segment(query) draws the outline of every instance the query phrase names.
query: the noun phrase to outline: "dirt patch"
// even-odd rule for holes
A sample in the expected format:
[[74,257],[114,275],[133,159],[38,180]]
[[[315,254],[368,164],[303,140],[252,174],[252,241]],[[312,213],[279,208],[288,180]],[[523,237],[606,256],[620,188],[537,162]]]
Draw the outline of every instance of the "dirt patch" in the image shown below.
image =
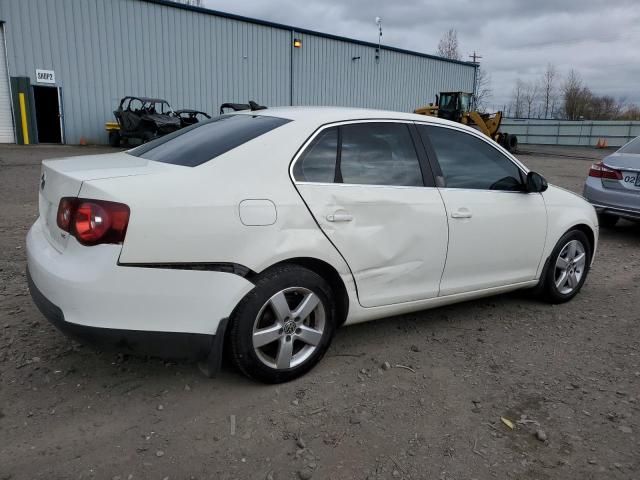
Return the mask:
[[[41,158],[111,151],[99,148],[2,146],[0,156],[0,413],[0,479],[68,478],[275,479],[309,478],[400,479],[547,479],[636,479],[640,470],[640,286],[640,227],[624,221],[614,230],[603,230],[596,263],[581,294],[569,304],[554,306],[538,303],[520,292],[340,329],[321,365],[300,380],[275,387],[250,382],[227,365],[214,381],[202,377],[194,366],[94,352],[68,340],[47,323],[29,300],[25,277],[24,237],[37,214],[37,185]],[[579,192],[591,161],[550,155],[522,155],[521,160],[556,184]],[[514,423],[513,431],[500,420],[502,416]],[[535,434],[542,429],[544,442]]]

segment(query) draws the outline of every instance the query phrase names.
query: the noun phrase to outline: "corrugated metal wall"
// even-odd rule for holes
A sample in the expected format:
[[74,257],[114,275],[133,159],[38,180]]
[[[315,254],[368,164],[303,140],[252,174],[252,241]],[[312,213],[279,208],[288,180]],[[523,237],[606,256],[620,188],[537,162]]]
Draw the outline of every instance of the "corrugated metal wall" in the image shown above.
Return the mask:
[[62,87],[67,143],[78,143],[82,137],[90,142],[105,143],[104,121],[112,119],[112,112],[122,96],[133,94],[166,98],[174,108],[194,108],[216,113],[220,104],[226,101],[241,102],[251,99],[270,106],[291,104],[291,73],[294,79],[293,103],[299,105],[335,105],[375,107],[407,111],[430,101],[439,90],[472,90],[474,67],[382,49],[379,63],[375,62],[375,48],[311,34],[294,34],[304,42],[301,49],[291,49],[291,30],[233,19],[137,0],[0,0],[0,19],[5,21],[9,70],[10,76],[28,76],[35,85],[35,69],[55,70],[57,86]]
[[7,73],[7,64],[5,56],[4,33],[4,26],[0,23],[0,143],[15,143],[13,119],[11,104],[12,101],[10,91],[10,85]]
[[583,146],[595,146],[599,139],[606,139],[608,146],[620,146],[640,135],[640,121],[574,121],[531,119],[503,119],[501,130],[517,135],[519,143],[526,144],[538,144]]
[[294,104],[317,105],[333,105],[376,108],[403,111],[411,111],[435,100],[435,95],[441,91],[473,91],[474,69],[470,66],[384,49],[380,50],[380,59],[376,61],[374,47],[308,34],[295,33],[295,37],[302,40],[304,46],[293,51]]

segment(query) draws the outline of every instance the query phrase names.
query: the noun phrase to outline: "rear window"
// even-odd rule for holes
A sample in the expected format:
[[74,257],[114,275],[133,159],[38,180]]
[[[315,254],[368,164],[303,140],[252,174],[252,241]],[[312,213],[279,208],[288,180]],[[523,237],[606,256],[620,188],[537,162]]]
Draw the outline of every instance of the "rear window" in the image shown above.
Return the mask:
[[192,167],[202,164],[280,126],[290,122],[290,120],[268,116],[246,115],[224,115],[177,131],[128,151],[131,155],[154,161]]
[[640,137],[638,137],[628,143],[621,148],[619,150],[620,153],[635,154],[640,154]]

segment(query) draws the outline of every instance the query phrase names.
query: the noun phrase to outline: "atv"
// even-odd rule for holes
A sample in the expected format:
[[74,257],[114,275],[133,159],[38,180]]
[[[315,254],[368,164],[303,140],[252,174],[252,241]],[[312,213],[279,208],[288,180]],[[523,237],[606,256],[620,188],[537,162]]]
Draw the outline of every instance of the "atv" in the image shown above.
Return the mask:
[[128,96],[121,99],[118,109],[113,112],[117,122],[107,122],[105,126],[109,134],[109,144],[115,147],[120,146],[122,142],[129,143],[129,139],[136,139],[143,143],[175,131],[181,128],[181,119],[176,117],[174,111],[166,100],[161,99],[142,97]]
[[181,128],[187,127],[206,120],[211,119],[210,115],[204,112],[195,110],[187,109],[182,109],[174,112],[175,116],[180,119]]

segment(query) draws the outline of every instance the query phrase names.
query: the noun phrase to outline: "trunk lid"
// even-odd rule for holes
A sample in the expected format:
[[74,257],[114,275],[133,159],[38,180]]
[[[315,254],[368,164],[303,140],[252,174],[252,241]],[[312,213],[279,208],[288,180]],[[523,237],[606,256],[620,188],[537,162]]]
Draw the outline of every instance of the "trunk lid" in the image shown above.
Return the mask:
[[145,175],[157,173],[181,167],[151,161],[122,152],[114,153],[47,160],[43,160],[39,185],[39,213],[44,225],[44,230],[52,246],[60,252],[64,251],[67,243],[69,234],[60,229],[57,225],[57,212],[60,199],[64,197],[77,197],[84,181],[136,175]]

